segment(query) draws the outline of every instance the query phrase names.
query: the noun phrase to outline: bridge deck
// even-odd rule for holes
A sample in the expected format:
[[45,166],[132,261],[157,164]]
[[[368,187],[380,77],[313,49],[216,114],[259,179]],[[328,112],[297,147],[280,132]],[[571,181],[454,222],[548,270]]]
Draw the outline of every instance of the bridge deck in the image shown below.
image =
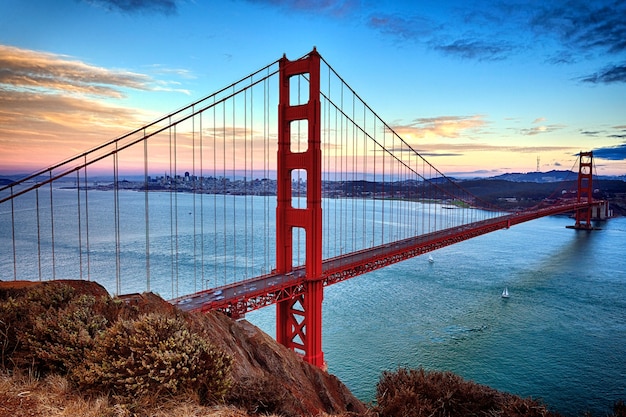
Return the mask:
[[[324,261],[322,279],[325,286],[333,284],[425,253],[494,231],[507,228],[534,219],[588,208],[591,204],[584,202],[573,202],[526,212],[516,213],[418,236],[335,257]],[[274,272],[236,283],[191,294],[170,301],[185,311],[198,311],[221,310],[234,317],[241,317],[247,312],[293,297],[305,292],[304,284],[306,280],[305,268],[301,266],[288,273]],[[600,205],[602,201],[596,201],[591,205]]]

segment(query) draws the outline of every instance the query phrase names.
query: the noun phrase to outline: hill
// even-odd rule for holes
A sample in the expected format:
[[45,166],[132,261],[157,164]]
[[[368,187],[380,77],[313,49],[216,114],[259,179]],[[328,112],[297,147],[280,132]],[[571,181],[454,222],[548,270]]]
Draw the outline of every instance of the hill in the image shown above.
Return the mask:
[[[576,180],[577,176],[577,172],[566,170],[554,170],[546,172],[511,173],[507,173],[492,177],[486,179],[502,180],[516,182],[552,183],[566,181]],[[626,181],[626,175],[618,176],[598,176],[594,176],[594,180],[599,181]]]

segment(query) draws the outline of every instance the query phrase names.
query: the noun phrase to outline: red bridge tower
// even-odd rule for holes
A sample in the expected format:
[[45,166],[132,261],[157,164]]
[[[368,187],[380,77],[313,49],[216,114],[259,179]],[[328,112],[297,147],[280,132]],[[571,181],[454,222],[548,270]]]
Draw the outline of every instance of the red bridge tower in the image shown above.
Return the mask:
[[577,190],[577,202],[586,202],[590,204],[586,209],[578,210],[576,211],[575,224],[574,229],[580,229],[590,230],[594,227],[591,222],[592,216],[593,188],[592,179],[593,159],[593,155],[592,151],[586,152],[581,151],[579,155],[579,168]]
[[[322,270],[322,228],[321,181],[320,75],[320,56],[314,47],[312,52],[302,59],[290,61],[284,56],[279,62],[279,88],[277,192],[277,233],[276,247],[277,273],[289,273],[293,267],[293,230],[300,227],[305,233],[306,252],[305,269],[306,273],[305,290],[301,295],[278,302],[277,309],[276,337],[278,342],[303,355],[306,361],[319,367],[325,366],[322,348],[322,309],[323,293]],[[294,170],[306,170],[307,187],[306,192],[306,208],[295,208],[292,203],[292,174]],[[290,100],[290,82],[292,77],[308,74],[309,87],[307,103],[291,105]],[[308,125],[308,146],[304,152],[295,152],[291,145],[291,123],[295,121],[306,121]]]

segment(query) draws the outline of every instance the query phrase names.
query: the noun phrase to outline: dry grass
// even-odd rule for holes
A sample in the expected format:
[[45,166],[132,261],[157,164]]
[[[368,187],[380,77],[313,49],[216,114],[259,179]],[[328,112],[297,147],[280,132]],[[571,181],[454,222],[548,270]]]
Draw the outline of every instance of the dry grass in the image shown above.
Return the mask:
[[69,382],[64,376],[52,375],[40,380],[30,375],[22,374],[10,375],[3,371],[0,375],[0,417],[174,417],[246,417],[250,416],[244,411],[230,406],[215,406],[207,407],[199,405],[195,400],[173,399],[152,407],[133,412],[123,405],[113,403],[105,396],[86,398],[73,391]]

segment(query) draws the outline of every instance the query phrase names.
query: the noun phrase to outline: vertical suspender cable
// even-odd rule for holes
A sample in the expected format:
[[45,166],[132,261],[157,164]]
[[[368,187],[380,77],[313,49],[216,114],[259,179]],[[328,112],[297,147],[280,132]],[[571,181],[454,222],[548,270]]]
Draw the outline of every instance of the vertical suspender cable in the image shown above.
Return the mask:
[[263,232],[262,236],[263,258],[261,273],[264,274],[269,271],[267,261],[266,255],[268,251],[266,240],[267,229],[266,228],[266,205],[265,201],[267,200],[265,187],[267,177],[266,170],[266,148],[265,150],[266,142],[266,115],[267,107],[266,109],[267,91],[267,79],[264,79],[262,84],[263,88],[263,93],[262,98],[263,102],[262,113],[262,139],[262,147],[263,151],[262,166],[262,192],[261,190],[263,205]]
[[380,230],[381,244],[387,243],[387,239],[385,239],[385,184],[385,160],[387,159],[382,151],[386,149],[387,139],[387,128],[383,132],[383,145],[381,150],[382,160],[382,170],[381,174],[382,178],[381,190],[380,193],[382,201],[381,200],[380,219]]
[[[389,241],[392,242],[397,239],[398,230],[396,226],[396,210],[397,204],[395,204],[394,196],[393,194],[395,190],[395,182],[394,184],[395,176],[396,162],[393,156],[386,156],[389,160],[388,168],[389,174],[389,192],[389,203],[388,207],[389,213]],[[391,135],[391,149],[394,149],[396,142],[396,135]]]
[[42,274],[41,251],[41,234],[40,219],[39,196],[39,188],[35,188],[36,200],[36,210],[37,232],[37,240],[38,262],[38,273],[39,281],[43,280],[42,279]]
[[149,205],[149,201],[148,164],[148,139],[145,137],[146,133],[144,128],[143,152],[144,166],[144,208],[145,230],[145,242],[146,264],[146,290],[151,292],[151,281],[150,248],[150,238]]
[[[247,187],[248,183],[247,158],[248,154],[247,139],[247,88],[244,92],[244,110],[243,132],[244,136],[243,140],[244,144],[244,215],[244,223],[246,234],[248,231],[248,191]],[[244,263],[245,277],[248,278],[248,247],[250,238],[248,235],[244,241]],[[251,230],[252,235],[255,233]]]
[[343,187],[342,181],[342,174],[341,170],[342,164],[342,148],[343,142],[342,137],[342,133],[340,129],[339,114],[338,110],[334,107],[334,144],[333,148],[334,152],[334,180],[338,182],[341,188],[335,192],[338,194],[334,200],[334,236],[334,255],[340,254],[341,243],[342,239],[341,230],[341,213],[340,209],[344,196],[341,192]]
[[[377,143],[372,143],[373,171],[372,169],[373,175],[372,180],[374,184],[374,190],[373,211],[377,217],[378,201],[378,195],[377,172]],[[376,221],[372,221],[372,246],[377,246]],[[383,130],[382,134],[384,139],[386,129],[383,124]]]
[[191,115],[192,127],[192,172],[190,180],[192,181],[192,197],[193,237],[193,273],[194,281],[193,283],[194,293],[198,291],[197,286],[197,243],[196,220],[196,192],[197,194],[196,185],[196,150],[195,117],[194,105],[191,109],[192,117]]
[[89,189],[88,182],[88,168],[86,162],[87,158],[85,154],[84,172],[85,180],[85,228],[86,242],[87,264],[87,279],[91,281],[91,275],[90,252],[90,244],[89,221],[89,212],[88,189]]
[[121,279],[120,275],[121,269],[120,262],[121,264],[120,253],[120,221],[119,198],[119,187],[118,166],[119,162],[118,149],[118,142],[116,142],[115,150],[113,154],[114,194],[114,223],[116,267],[116,294],[121,295]]
[[171,117],[168,122],[170,126],[168,130],[169,144],[169,185],[170,217],[170,270],[171,292],[173,298],[175,293],[174,288],[175,266],[174,265],[175,260],[174,255],[174,224],[173,205],[173,201],[175,190],[175,174],[173,171],[172,136]]
[[264,250],[264,262],[263,273],[269,272],[271,269],[269,262],[269,221],[268,217],[269,213],[269,200],[267,197],[267,186],[269,175],[269,134],[268,130],[269,110],[269,96],[268,79],[266,78],[263,83],[263,156],[263,177],[264,181],[263,186],[263,199],[264,203],[263,218],[264,242],[263,246]]
[[213,281],[212,286],[217,287],[218,282],[217,279],[218,275],[217,254],[218,249],[217,246],[218,239],[217,228],[217,138],[216,115],[216,107],[214,104],[213,109],[213,135],[212,133],[213,141],[213,180],[212,184],[213,204],[213,234],[215,241],[213,245]]
[[51,242],[52,264],[52,272],[53,280],[56,279],[56,268],[55,245],[54,221],[53,193],[52,180],[52,171],[49,171],[50,180],[49,184],[50,198],[50,202],[51,224]]
[[[361,148],[361,152],[363,152],[361,171],[363,172],[364,180],[364,184],[368,184],[367,177],[367,161],[366,157],[367,141],[368,143],[366,126],[367,126],[366,112],[366,108],[367,107],[363,106],[363,144]],[[363,195],[359,199],[362,206],[362,222],[361,226],[362,234],[362,240],[361,247],[366,249],[367,245],[367,241],[366,234],[367,229],[366,222],[367,215],[366,214],[366,200]]]
[[356,177],[356,155],[357,151],[356,144],[356,125],[354,121],[356,118],[356,97],[352,93],[352,120],[349,124],[352,135],[352,148],[350,162],[352,165],[352,198],[350,199],[351,219],[352,219],[351,224],[352,235],[349,240],[352,244],[352,251],[356,251],[356,197],[355,199],[356,192],[355,187],[357,178]]
[[[223,165],[222,186],[223,200],[223,218],[222,225],[223,223],[224,249],[224,260],[228,259],[227,256],[227,210],[226,187],[226,109],[226,102],[224,105],[222,116],[223,120],[222,127],[222,135],[223,157],[224,162]],[[226,269],[226,265],[224,262],[223,279],[223,285],[225,285],[227,276]]]
[[173,132],[174,160],[174,176],[175,180],[174,205],[174,227],[175,231],[174,235],[175,245],[175,281],[176,287],[173,296],[178,297],[179,293],[179,242],[178,219],[178,183],[179,177],[177,173],[178,172],[177,163],[177,126],[175,123],[172,128]]
[[83,275],[83,269],[82,246],[82,226],[81,217],[80,184],[80,171],[78,170],[76,171],[77,191],[77,200],[78,232],[79,268],[79,276],[82,281]]
[[[251,87],[250,92],[250,130],[249,134],[250,140],[250,181],[253,187],[254,185],[254,110],[254,95],[251,93],[254,91]],[[255,233],[254,222],[254,206],[255,208],[254,199],[254,191],[252,188],[249,193],[246,193],[246,198],[250,198],[250,242],[246,241],[246,248],[249,242],[250,245],[250,263],[253,268],[255,264],[254,253],[255,242],[254,237]],[[248,257],[246,253],[246,276],[250,276],[247,271],[248,267]],[[248,226],[248,220],[246,216],[246,229]],[[253,274],[258,275],[258,272],[253,272]],[[249,197],[248,194],[252,194]]]
[[[12,235],[12,239],[13,261],[13,269],[14,281],[18,280],[17,279],[17,258],[16,251],[15,228],[15,219],[14,198],[11,198],[11,215]],[[13,186],[11,186],[10,191],[11,197],[13,194]]]
[[[339,156],[339,175],[341,187],[341,198],[339,204],[339,216],[340,220],[339,229],[339,254],[343,255],[343,245],[345,241],[344,230],[344,217],[345,190],[345,177],[344,156],[347,151],[345,147],[346,143],[344,141],[344,117],[336,111],[336,119],[339,118],[339,124],[337,132],[339,132],[339,143],[338,149],[340,153]],[[343,112],[344,100],[344,86],[342,82],[340,90],[340,108]]]
[[[370,157],[369,148],[370,143],[375,147],[375,143],[371,143],[372,140],[366,138],[366,142],[364,147],[364,151],[368,158],[372,158],[371,164],[372,166],[372,171],[373,199],[371,207],[371,217],[372,233],[369,245],[370,248],[375,246],[375,236],[373,232],[373,228],[376,222],[376,205],[377,187],[375,179],[375,152]],[[376,124],[376,119],[374,116],[373,123],[373,135],[377,135]]]
[[201,274],[200,272],[201,288],[205,289],[205,259],[204,257],[205,253],[204,240],[205,242],[204,223],[204,196],[205,192],[204,187],[205,180],[204,175],[203,152],[204,154],[203,141],[203,122],[202,124],[203,113],[199,113],[199,151],[200,155],[199,159],[200,163],[200,172],[199,174],[200,184],[200,252]]
[[[232,102],[232,121],[231,125],[232,147],[232,177],[234,183],[236,180],[236,98],[233,93]],[[236,203],[236,197],[233,193],[232,204],[232,221],[233,243],[233,276],[236,281],[237,265],[237,260],[238,256],[237,249],[237,239],[236,220],[235,222],[237,212],[236,211],[237,204]],[[233,92],[235,90],[233,85]]]

